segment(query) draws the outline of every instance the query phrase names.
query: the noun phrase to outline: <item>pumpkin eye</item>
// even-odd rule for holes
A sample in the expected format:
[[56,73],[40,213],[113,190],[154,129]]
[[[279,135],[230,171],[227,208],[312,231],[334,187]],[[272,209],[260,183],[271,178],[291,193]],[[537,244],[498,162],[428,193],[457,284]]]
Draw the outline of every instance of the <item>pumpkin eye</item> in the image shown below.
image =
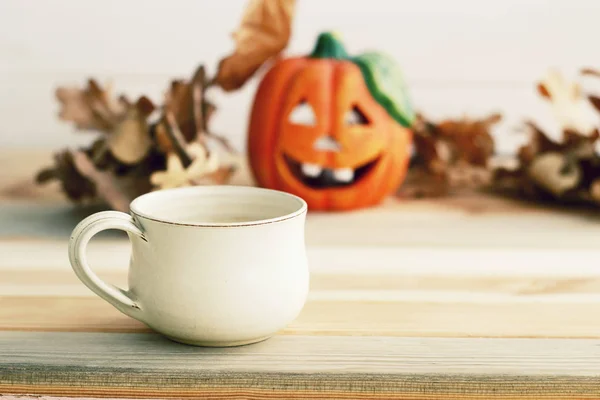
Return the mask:
[[307,101],[303,101],[296,105],[289,115],[288,120],[291,123],[299,125],[310,126],[316,126],[316,117],[313,108]]
[[344,123],[347,125],[368,125],[369,121],[368,119],[358,106],[354,105],[353,108],[347,111],[344,117]]

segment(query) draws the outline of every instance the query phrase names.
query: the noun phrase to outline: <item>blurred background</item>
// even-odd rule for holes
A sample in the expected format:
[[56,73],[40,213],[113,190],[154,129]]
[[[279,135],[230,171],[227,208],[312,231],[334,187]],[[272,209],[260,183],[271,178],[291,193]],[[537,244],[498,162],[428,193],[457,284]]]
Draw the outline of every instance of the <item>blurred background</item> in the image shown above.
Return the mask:
[[[535,120],[551,134],[557,129],[549,107],[535,91],[535,83],[551,68],[557,68],[569,79],[574,79],[581,67],[600,67],[600,53],[597,49],[599,2],[594,0],[515,0],[493,1],[461,0],[371,0],[367,1],[317,0],[298,0],[291,40],[284,54],[305,54],[311,50],[318,34],[325,30],[335,30],[342,36],[349,52],[358,53],[369,48],[389,52],[403,68],[415,106],[432,119],[469,115],[477,118],[493,112],[501,112],[504,118],[493,131],[498,153],[511,153],[525,140],[512,131],[526,117]],[[53,94],[58,85],[82,86],[91,75],[103,83],[111,82],[116,93],[126,93],[132,98],[144,93],[159,104],[171,78],[189,78],[198,64],[204,63],[213,74],[218,61],[234,48],[231,34],[236,28],[246,4],[244,0],[211,1],[205,0],[160,1],[72,0],[39,1],[1,0],[0,5],[0,148],[30,147],[57,148],[89,143],[95,135],[83,132],[75,134],[71,125],[57,120],[59,105]],[[244,151],[248,114],[259,77],[255,77],[240,90],[226,94],[216,91],[214,96],[219,109],[212,123],[213,130],[229,138],[237,149]]]

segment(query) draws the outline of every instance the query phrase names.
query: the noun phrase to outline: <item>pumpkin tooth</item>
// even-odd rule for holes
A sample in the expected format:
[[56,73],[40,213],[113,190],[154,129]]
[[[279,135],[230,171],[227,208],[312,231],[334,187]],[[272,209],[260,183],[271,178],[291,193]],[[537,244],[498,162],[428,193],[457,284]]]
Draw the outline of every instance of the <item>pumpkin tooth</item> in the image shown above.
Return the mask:
[[333,172],[334,179],[341,182],[351,182],[354,178],[354,170],[351,168],[342,168],[340,169],[335,169]]
[[316,164],[304,163],[303,163],[301,167],[303,174],[309,177],[318,177],[322,172],[322,167]]

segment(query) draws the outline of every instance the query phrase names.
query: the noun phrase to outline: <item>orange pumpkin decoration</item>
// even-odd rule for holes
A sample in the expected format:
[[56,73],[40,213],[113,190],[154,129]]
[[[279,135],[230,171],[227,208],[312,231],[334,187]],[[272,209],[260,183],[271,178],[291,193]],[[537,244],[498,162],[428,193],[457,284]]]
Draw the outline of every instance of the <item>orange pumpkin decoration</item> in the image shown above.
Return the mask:
[[407,172],[412,134],[408,127],[414,118],[407,98],[403,80],[391,60],[378,53],[371,53],[353,58],[349,57],[340,42],[331,34],[321,34],[311,56],[285,59],[277,62],[265,76],[259,86],[252,109],[248,140],[249,161],[253,175],[260,186],[285,191],[299,196],[306,200],[310,210],[348,210],[374,205],[399,187]]

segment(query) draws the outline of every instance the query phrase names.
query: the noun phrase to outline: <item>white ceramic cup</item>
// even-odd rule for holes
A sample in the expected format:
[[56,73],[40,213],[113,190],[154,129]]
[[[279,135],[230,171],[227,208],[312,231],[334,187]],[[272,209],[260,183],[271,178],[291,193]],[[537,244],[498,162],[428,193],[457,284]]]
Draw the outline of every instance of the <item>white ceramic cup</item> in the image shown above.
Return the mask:
[[[301,198],[282,192],[254,187],[232,186],[200,186],[151,192],[135,199],[130,205],[131,215],[114,211],[99,212],[81,221],[73,231],[69,245],[70,262],[79,279],[94,292],[125,314],[144,323],[154,330],[178,342],[203,346],[232,346],[258,342],[271,336],[295,319],[303,307],[308,294],[309,274],[305,251],[304,232],[307,205]],[[132,247],[129,275],[129,290],[123,290],[103,281],[90,269],[86,257],[87,242],[97,233],[109,229],[127,231]]]

